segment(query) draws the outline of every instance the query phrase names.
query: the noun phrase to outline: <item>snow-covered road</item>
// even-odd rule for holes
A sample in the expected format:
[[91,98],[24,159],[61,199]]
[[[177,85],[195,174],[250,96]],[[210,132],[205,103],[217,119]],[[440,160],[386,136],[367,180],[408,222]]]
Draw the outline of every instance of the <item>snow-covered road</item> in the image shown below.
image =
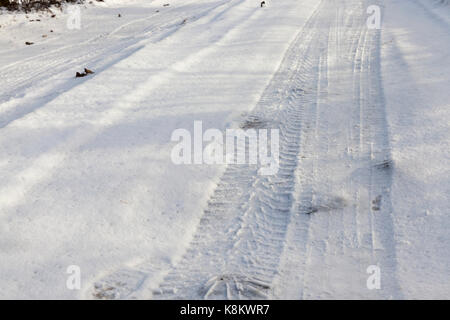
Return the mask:
[[[67,13],[57,13],[57,17],[16,14],[0,14],[0,298],[78,298],[307,299],[347,298],[358,299],[447,298],[450,293],[450,219],[449,129],[450,41],[450,5],[424,0],[334,0],[270,1],[264,9],[254,0],[171,1],[168,7],[162,5],[168,1],[113,0],[81,9],[81,29],[67,30]],[[175,165],[171,160],[171,133],[181,127],[192,131],[194,122],[200,120],[206,128],[268,128],[280,131],[280,163],[276,175],[258,175],[258,165]],[[66,268],[71,265],[81,267],[82,290],[68,290]],[[381,9],[382,29],[367,28],[367,8],[374,4]],[[371,290],[367,287],[370,266],[379,266],[382,288]],[[87,66],[96,73],[82,79],[73,76]]]

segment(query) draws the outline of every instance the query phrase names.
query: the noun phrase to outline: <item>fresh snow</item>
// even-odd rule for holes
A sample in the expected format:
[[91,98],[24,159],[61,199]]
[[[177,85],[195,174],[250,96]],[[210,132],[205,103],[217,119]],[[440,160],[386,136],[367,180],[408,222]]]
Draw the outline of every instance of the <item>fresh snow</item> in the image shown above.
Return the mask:
[[[81,29],[67,28],[72,6],[50,13],[0,13],[0,298],[41,299],[167,299],[180,298],[203,299],[330,299],[388,299],[447,298],[450,293],[450,226],[449,115],[450,55],[450,4],[446,1],[422,0],[271,0],[264,9],[254,0],[108,0],[80,6]],[[255,165],[175,165],[171,160],[173,130],[183,128],[193,132],[194,121],[202,121],[203,130],[237,128],[256,118],[265,127],[280,130],[280,169],[274,176],[260,176]],[[368,6],[381,6],[382,30],[367,29]],[[70,265],[81,267],[81,290],[70,290],[66,284]],[[370,265],[380,267],[381,289],[369,290],[366,284]],[[86,67],[96,72],[83,78],[74,77]]]

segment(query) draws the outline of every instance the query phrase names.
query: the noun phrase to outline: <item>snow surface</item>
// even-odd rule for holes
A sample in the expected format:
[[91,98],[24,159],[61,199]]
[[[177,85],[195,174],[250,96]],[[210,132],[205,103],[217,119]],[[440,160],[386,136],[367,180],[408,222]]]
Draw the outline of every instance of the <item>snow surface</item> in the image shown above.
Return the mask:
[[[447,298],[450,293],[449,164],[450,5],[446,1],[414,0],[369,1],[363,0],[272,0],[265,9],[253,0],[109,0],[81,6],[81,30],[67,28],[68,10],[40,14],[0,13],[0,298],[56,299],[129,298],[282,298],[293,299],[353,298],[375,299]],[[282,131],[281,171],[273,177],[261,178],[252,166],[173,165],[171,134],[177,128],[193,129],[194,120],[203,120],[203,128],[236,128],[251,115]],[[366,8],[376,2],[382,9],[382,30],[366,29]],[[67,289],[67,266],[81,266],[82,290]],[[382,290],[367,290],[368,265],[380,265]],[[91,76],[74,78],[85,67],[96,72]]]
[[[448,298],[450,279],[450,238],[448,230],[450,207],[450,135],[448,114],[450,99],[449,91],[450,59],[450,20],[434,19],[433,12],[420,5],[419,1],[386,1],[383,43],[383,75],[392,152],[395,165],[393,172],[392,196],[394,207],[395,238],[398,263],[398,276],[405,298]],[[450,9],[449,5],[443,9]]]

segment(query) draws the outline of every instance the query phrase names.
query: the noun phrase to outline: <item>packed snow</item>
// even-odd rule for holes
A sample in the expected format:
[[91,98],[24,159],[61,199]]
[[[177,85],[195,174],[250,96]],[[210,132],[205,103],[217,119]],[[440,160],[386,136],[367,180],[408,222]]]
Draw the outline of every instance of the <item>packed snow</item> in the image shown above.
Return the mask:
[[[68,6],[48,12],[0,12],[0,246],[0,299],[13,299],[417,299],[447,299],[450,293],[450,112],[450,2],[445,0],[270,0],[264,8],[255,0],[109,0]],[[280,168],[273,176],[258,175],[258,165],[195,164],[177,165],[172,160],[172,134],[177,128],[194,132],[194,121],[202,121],[203,130],[254,127],[280,130]],[[380,7],[381,29],[368,28],[369,6]],[[81,287],[70,287],[71,266],[79,267]],[[379,270],[380,287],[370,287],[371,270]],[[86,68],[94,73],[75,77]]]

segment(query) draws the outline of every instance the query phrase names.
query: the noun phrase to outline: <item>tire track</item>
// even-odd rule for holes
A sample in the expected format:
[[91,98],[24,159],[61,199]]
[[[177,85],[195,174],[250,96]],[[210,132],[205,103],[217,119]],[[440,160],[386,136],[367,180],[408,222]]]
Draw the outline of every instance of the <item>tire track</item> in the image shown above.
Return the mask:
[[[303,160],[298,171],[298,198],[295,212],[299,213],[291,223],[279,276],[275,282],[280,289],[273,295],[278,298],[320,299],[325,298],[400,298],[401,294],[396,278],[395,244],[393,234],[392,210],[389,198],[391,161],[379,63],[380,31],[366,29],[364,12],[369,3],[365,1],[345,1],[335,1],[331,11],[338,12],[330,34],[327,72],[320,72],[328,79],[321,81],[328,90],[320,90],[318,107],[323,110],[316,113],[308,113],[304,123],[315,121],[318,135],[304,142],[301,147]],[[366,287],[366,268],[370,265],[380,265],[384,286],[381,290],[370,291]],[[339,97],[346,92],[353,92],[353,98]],[[354,19],[339,19],[349,13]]]
[[[294,172],[297,166],[304,111],[299,106],[308,105],[315,108],[317,87],[311,86],[316,76],[318,60],[315,54],[319,45],[326,43],[326,33],[320,32],[317,16],[324,4],[321,4],[291,45],[278,71],[262,96],[260,102],[246,123],[258,118],[267,127],[280,129],[280,166],[277,174],[265,177],[257,175],[257,168],[249,166],[230,166],[225,173],[212,198],[197,231],[194,239],[181,262],[170,272],[158,289],[153,291],[153,297],[160,299],[187,298],[218,299],[253,299],[268,298],[273,290],[272,282],[277,273],[282,251],[285,245],[286,234],[291,218],[291,210],[295,180]],[[227,190],[241,190],[230,199]],[[247,177],[240,183],[234,183],[241,177]],[[226,198],[228,206],[223,206]]]

